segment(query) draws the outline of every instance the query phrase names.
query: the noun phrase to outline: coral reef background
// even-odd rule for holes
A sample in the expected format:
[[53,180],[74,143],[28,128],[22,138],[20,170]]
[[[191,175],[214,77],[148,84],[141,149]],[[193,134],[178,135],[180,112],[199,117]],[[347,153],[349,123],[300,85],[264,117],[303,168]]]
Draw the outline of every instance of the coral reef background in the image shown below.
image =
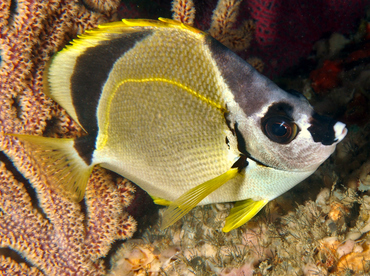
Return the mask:
[[33,154],[34,149],[26,147],[6,133],[15,133],[62,137],[74,137],[84,133],[58,105],[44,95],[42,86],[44,68],[51,55],[63,48],[76,35],[101,23],[118,19],[116,11],[121,1],[103,1],[105,2],[89,1],[82,3],[78,1],[0,1],[0,54],[1,58],[0,79],[0,257],[0,275],[104,275],[106,267],[102,258],[108,254],[113,242],[131,237],[136,230],[136,222],[125,210],[131,201],[135,190],[131,183],[100,168],[96,168],[91,177],[87,188],[85,200],[81,205],[58,194],[51,188],[54,184]]
[[[370,4],[368,0],[345,1],[293,1],[288,5],[283,1],[198,0],[150,1],[146,0],[110,1],[91,0],[17,1],[3,0],[0,4],[0,263],[0,275],[153,275],[365,275],[370,272],[370,202],[369,198],[370,176],[369,118],[370,76],[370,15],[364,8]],[[57,104],[43,94],[43,69],[51,56],[79,34],[102,23],[123,18],[144,18],[171,17],[173,12],[173,18],[205,30],[246,59],[259,70],[271,77],[283,88],[301,90],[318,111],[344,121],[349,128],[349,134],[338,147],[336,153],[311,177],[270,204],[264,212],[246,225],[227,234],[220,232],[231,204],[221,204],[199,207],[169,229],[161,231],[151,212],[152,206],[144,192],[123,178],[97,167],[91,176],[83,204],[72,202],[50,189],[54,185],[32,154],[32,149],[4,133],[18,133],[57,137],[75,137],[84,133]]]
[[[247,20],[252,20],[255,24],[255,34],[251,42],[251,47],[238,52],[244,59],[254,56],[259,57],[265,64],[264,74],[270,77],[274,77],[280,75],[288,68],[298,63],[300,59],[308,56],[312,50],[313,44],[324,36],[330,35],[330,33],[335,32],[346,34],[354,31],[363,17],[367,6],[370,4],[368,0],[310,0],[290,1],[274,0],[260,1],[262,0],[235,1],[225,0],[224,3],[231,7],[237,5],[237,21],[240,22]],[[194,26],[204,30],[210,29],[213,12],[218,4],[217,0],[182,1],[184,2],[192,2],[196,11],[194,19]],[[156,19],[158,15],[157,11],[164,13],[168,12],[171,8],[171,1],[157,0],[152,1],[158,5],[153,9],[151,14],[144,14]]]

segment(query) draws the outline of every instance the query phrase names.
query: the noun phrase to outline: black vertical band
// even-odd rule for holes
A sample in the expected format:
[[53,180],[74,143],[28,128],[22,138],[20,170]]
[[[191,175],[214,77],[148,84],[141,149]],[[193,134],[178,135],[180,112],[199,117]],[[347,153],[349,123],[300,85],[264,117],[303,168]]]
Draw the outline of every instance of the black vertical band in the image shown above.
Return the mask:
[[98,46],[87,48],[81,55],[77,57],[74,71],[71,77],[71,95],[74,107],[79,121],[88,134],[88,138],[81,138],[76,140],[75,147],[80,155],[87,163],[91,163],[92,156],[95,149],[96,138],[98,134],[98,128],[97,109],[102,90],[108,78],[113,66],[118,59],[143,39],[151,33],[151,31],[141,31],[143,32],[116,34],[111,34],[115,38],[101,41]]

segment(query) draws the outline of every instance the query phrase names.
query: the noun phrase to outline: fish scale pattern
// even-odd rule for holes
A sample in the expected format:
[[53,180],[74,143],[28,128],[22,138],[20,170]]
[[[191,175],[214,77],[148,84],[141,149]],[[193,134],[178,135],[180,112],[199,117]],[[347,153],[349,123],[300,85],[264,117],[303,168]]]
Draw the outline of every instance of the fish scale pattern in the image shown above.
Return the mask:
[[[100,120],[99,124],[104,131],[99,136],[102,152],[97,152],[95,156],[110,156],[109,160],[101,165],[120,173],[144,185],[150,194],[159,196],[167,192],[174,199],[191,187],[202,183],[227,171],[232,166],[233,158],[229,160],[225,158],[229,153],[225,140],[227,126],[220,128],[224,123],[223,108],[225,104],[221,94],[223,84],[220,80],[219,74],[202,41],[203,34],[196,34],[175,29],[158,29],[122,56],[116,63],[105,86],[98,110]],[[148,183],[160,183],[154,187]],[[179,41],[188,41],[180,45]],[[136,106],[128,110],[127,106]],[[201,117],[204,123],[198,123]],[[118,120],[115,118],[125,118],[125,120]],[[107,154],[110,149],[116,150]],[[167,187],[171,187],[171,191],[167,191]],[[154,49],[150,53],[147,49]],[[136,152],[142,153],[139,157]],[[97,157],[95,161],[100,163]],[[112,162],[115,158],[118,162]]]

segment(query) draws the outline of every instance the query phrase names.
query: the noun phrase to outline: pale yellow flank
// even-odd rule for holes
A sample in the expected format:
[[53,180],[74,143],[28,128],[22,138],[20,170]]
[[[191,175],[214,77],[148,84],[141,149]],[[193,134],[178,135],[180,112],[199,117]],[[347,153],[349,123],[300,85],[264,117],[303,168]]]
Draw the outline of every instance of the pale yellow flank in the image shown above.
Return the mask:
[[105,114],[105,124],[101,134],[97,143],[97,150],[101,150],[106,144],[108,140],[108,129],[111,122],[109,118],[112,100],[114,99],[117,91],[119,87],[126,83],[130,83],[131,82],[135,83],[154,82],[159,82],[168,83],[176,86],[182,89],[209,105],[217,109],[222,113],[223,113],[227,110],[219,104],[205,97],[189,87],[182,84],[176,81],[164,78],[146,78],[142,79],[129,79],[123,80],[118,83],[108,98],[108,102],[107,107]]

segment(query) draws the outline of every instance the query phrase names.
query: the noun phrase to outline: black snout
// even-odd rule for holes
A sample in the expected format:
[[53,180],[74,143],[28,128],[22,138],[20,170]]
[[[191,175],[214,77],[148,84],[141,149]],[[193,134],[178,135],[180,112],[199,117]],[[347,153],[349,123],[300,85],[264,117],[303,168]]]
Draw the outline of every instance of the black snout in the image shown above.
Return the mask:
[[310,132],[315,142],[320,142],[324,145],[332,145],[335,141],[336,143],[337,139],[335,133],[334,126],[337,122],[337,121],[329,117],[323,116],[315,112],[312,116],[310,120],[311,125],[308,129]]

